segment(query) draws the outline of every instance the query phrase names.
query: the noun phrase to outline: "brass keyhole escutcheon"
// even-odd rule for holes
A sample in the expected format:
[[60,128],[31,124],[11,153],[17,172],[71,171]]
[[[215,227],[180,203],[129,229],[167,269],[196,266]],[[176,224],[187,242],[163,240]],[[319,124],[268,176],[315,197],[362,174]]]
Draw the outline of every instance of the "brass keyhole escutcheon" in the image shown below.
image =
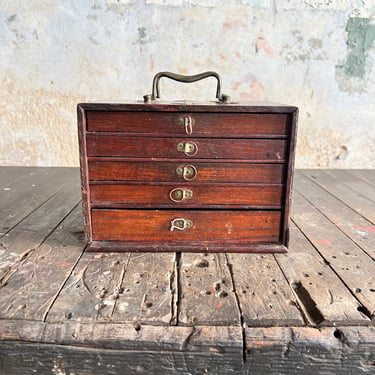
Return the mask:
[[192,198],[193,194],[194,193],[190,190],[182,188],[174,188],[176,189],[172,189],[169,194],[170,199],[174,202],[181,202],[185,200],[185,199],[189,199]]
[[185,166],[181,166],[176,169],[176,173],[181,176],[182,176],[183,179],[187,181],[190,181],[195,179],[198,173],[197,169],[195,166],[191,165],[187,165]]
[[193,131],[193,125],[195,124],[195,120],[190,116],[186,116],[179,118],[179,120],[178,121],[180,125],[184,126],[186,134],[191,135]]
[[187,141],[189,142],[182,142],[177,145],[177,150],[182,152],[187,156],[192,157],[198,154],[198,145],[191,141]]
[[174,231],[174,229],[180,230],[182,231],[186,229],[191,228],[193,225],[192,221],[182,218],[176,218],[170,221],[170,231]]

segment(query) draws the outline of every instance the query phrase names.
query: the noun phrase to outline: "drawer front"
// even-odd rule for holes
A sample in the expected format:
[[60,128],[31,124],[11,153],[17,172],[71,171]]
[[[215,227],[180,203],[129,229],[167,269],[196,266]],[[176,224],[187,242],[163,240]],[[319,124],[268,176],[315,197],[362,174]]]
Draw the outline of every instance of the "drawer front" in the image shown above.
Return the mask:
[[100,241],[127,241],[176,243],[183,241],[216,241],[261,242],[278,242],[280,237],[281,212],[277,211],[187,211],[183,210],[173,211],[143,210],[97,209],[92,209],[92,222],[93,240]]
[[131,158],[175,158],[194,159],[198,158],[205,159],[235,159],[256,160],[266,162],[285,162],[287,142],[285,140],[271,139],[190,139],[133,137],[122,135],[110,135],[93,133],[87,135],[87,152],[89,157],[100,156],[128,157]]
[[163,162],[141,161],[101,161],[96,160],[88,162],[89,179],[100,181],[106,180],[113,181],[174,182],[194,181],[195,182],[207,182],[272,183],[278,184],[283,182],[283,177],[284,165],[280,164],[263,164],[212,162],[208,163],[195,161],[194,163],[180,162]]
[[265,136],[284,136],[288,134],[288,128],[289,118],[287,114],[244,114],[222,113],[174,113],[152,112],[111,112],[89,111],[87,114],[87,131],[135,133],[142,134],[159,134],[163,133],[174,136],[186,136],[186,134],[205,137],[209,136],[232,137],[246,137],[250,134],[260,137]]
[[90,184],[91,195],[91,202],[93,206],[109,206],[107,205],[117,206],[121,204],[126,205],[132,205],[174,206],[179,207],[199,205],[199,207],[203,207],[213,205],[236,205],[245,208],[256,206],[258,208],[281,208],[283,187],[282,185],[266,185],[258,184],[237,186],[239,185],[202,185],[160,184],[150,184],[146,185],[138,184]]

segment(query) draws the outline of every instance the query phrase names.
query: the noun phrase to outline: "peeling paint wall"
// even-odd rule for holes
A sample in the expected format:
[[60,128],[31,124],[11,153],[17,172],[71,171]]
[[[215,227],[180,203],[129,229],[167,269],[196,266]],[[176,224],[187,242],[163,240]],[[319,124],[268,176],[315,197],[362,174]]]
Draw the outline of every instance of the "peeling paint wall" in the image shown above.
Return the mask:
[[[2,0],[0,4],[0,165],[51,165],[78,166],[76,119],[76,103],[94,100],[135,100],[150,92],[152,79],[155,73],[166,70],[186,74],[192,74],[213,69],[222,75],[223,91],[236,100],[268,100],[300,106],[297,167],[375,168],[375,123],[374,118],[375,96],[375,1],[355,0],[146,0]],[[162,97],[168,99],[213,99],[215,89],[213,80],[201,81],[192,85],[184,85],[168,80],[161,80]]]

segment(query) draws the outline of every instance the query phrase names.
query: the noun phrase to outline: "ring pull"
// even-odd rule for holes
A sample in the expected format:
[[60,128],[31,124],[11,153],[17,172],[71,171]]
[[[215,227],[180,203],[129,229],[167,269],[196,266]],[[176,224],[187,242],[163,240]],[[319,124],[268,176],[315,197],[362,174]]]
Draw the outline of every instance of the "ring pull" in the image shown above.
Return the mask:
[[186,166],[181,166],[176,169],[176,173],[181,176],[182,176],[183,179],[187,181],[190,181],[195,179],[198,173],[197,168],[192,165],[188,165]]
[[182,231],[193,226],[193,224],[191,220],[187,220],[183,218],[176,218],[172,220],[171,219],[170,231],[174,231],[174,229],[180,230]]
[[198,146],[194,142],[190,141],[184,143],[182,142],[177,145],[177,150],[183,152],[187,156],[192,157],[198,154]]
[[184,126],[186,134],[191,135],[193,131],[193,126],[195,122],[195,120],[190,116],[185,116],[180,118],[179,117],[178,123],[179,121],[179,124]]
[[190,190],[189,190],[182,188],[174,188],[176,189],[172,189],[169,194],[169,198],[174,202],[178,202],[177,203],[184,201],[183,200],[192,198],[193,194],[194,193]]

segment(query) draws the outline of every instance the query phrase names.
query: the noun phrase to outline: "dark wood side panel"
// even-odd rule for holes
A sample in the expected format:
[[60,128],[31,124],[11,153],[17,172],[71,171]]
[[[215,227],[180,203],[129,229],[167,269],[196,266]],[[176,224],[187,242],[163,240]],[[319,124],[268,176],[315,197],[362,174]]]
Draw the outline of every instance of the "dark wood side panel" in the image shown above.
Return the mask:
[[[206,211],[180,210],[176,211],[101,209],[92,209],[93,240],[106,241],[112,241],[121,240],[145,242],[159,241],[165,243],[186,242],[188,248],[189,241],[211,241],[218,242],[235,240],[239,242],[278,242],[280,237],[280,229],[281,211]],[[183,230],[171,230],[172,220],[181,218],[191,221],[192,226]]]
[[275,137],[287,135],[289,123],[288,118],[288,114],[255,114],[211,113],[187,113],[155,112],[117,112],[87,111],[88,131],[113,132],[119,132],[145,134],[160,134],[165,133],[171,136],[185,136],[188,134],[184,124],[184,118],[189,118],[193,125],[188,129],[194,137],[199,136],[208,137],[212,136],[229,137],[246,137],[250,134],[253,136],[262,136],[267,135]]
[[292,193],[294,172],[295,154],[297,132],[298,116],[299,112],[297,108],[292,112],[290,134],[288,140],[288,144],[286,153],[288,161],[287,160],[286,181],[284,192],[283,203],[285,207],[284,210],[284,216],[282,220],[282,241],[287,247],[289,242],[289,230],[291,213],[290,212]]
[[[197,170],[193,182],[214,182],[267,183],[283,183],[284,164],[257,164],[245,163],[207,162],[195,161],[192,164],[187,161],[178,162],[128,161],[121,160],[117,161],[103,161],[99,160],[90,160],[88,164],[89,172],[89,179],[99,181],[110,180],[114,181],[173,182],[185,182],[181,172],[186,167],[188,171]],[[179,168],[180,172],[176,172]]]
[[[245,185],[228,185],[218,184],[214,185],[188,184],[158,184],[152,183],[147,185],[137,184],[90,184],[91,196],[91,202],[93,205],[98,204],[106,205],[110,207],[119,204],[132,204],[140,206],[150,204],[156,206],[161,206],[170,205],[173,207],[183,207],[191,205],[199,205],[202,207],[213,205],[240,205],[247,208],[254,206],[260,206],[265,207],[269,206],[281,208],[282,200],[283,185],[265,185],[261,184]],[[188,195],[185,199],[183,198],[184,192]]]
[[[121,134],[114,135],[112,134],[108,135],[104,133],[87,133],[87,150],[88,156],[109,156],[142,158],[146,157],[153,158],[178,158],[195,159],[199,158],[208,159],[213,159],[232,158],[268,162],[285,162],[287,142],[285,140],[257,139],[193,139],[163,138],[131,137]],[[184,152],[178,149],[179,143],[184,145],[189,142],[193,148],[188,157]]]
[[87,147],[86,128],[86,113],[84,109],[80,104],[77,107],[78,135],[79,141],[80,174],[81,180],[82,204],[85,238],[86,244],[92,240],[92,236],[90,198],[89,182],[88,173]]

